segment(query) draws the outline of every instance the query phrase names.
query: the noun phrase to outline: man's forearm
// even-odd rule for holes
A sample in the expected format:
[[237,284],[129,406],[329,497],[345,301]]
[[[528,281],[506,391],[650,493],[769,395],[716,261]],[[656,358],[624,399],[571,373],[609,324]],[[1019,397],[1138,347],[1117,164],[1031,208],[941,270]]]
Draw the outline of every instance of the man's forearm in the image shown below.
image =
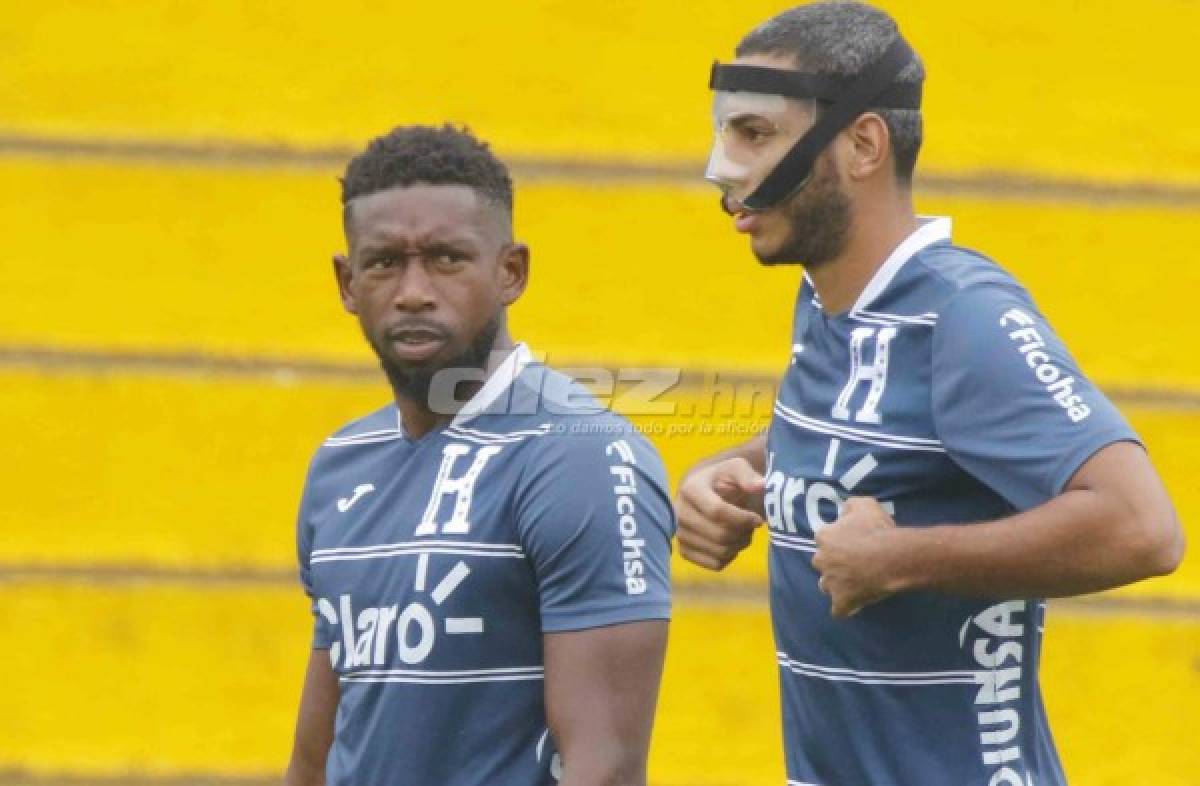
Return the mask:
[[1140,519],[1136,511],[1123,510],[1095,491],[1081,489],[1067,492],[1034,509],[1001,520],[956,526],[902,527],[888,532],[884,570],[891,591],[926,590],[969,596],[1022,597],[1061,597],[1108,589],[1174,570],[1183,546],[1160,534],[1168,529]]

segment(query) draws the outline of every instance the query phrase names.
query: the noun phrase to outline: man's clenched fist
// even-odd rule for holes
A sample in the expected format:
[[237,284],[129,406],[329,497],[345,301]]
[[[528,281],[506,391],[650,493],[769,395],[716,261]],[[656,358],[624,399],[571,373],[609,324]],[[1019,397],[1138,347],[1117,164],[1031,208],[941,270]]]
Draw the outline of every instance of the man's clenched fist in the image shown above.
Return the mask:
[[754,530],[763,522],[763,503],[764,477],[744,458],[731,458],[716,463],[703,466],[689,473],[681,482],[676,503],[679,523],[678,540],[681,555],[693,563],[712,570],[721,570],[731,562],[738,553],[750,544]]
[[847,500],[836,522],[817,531],[815,535],[816,551],[811,564],[820,573],[819,588],[831,597],[833,617],[846,617],[895,593],[897,589],[890,574],[893,552],[888,538],[896,533],[896,523],[874,498],[857,497]]

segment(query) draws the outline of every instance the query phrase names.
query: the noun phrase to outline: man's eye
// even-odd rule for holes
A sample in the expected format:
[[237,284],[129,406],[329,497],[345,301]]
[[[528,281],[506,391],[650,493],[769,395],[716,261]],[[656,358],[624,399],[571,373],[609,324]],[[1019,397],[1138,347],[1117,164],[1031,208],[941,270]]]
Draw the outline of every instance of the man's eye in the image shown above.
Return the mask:
[[740,134],[745,142],[752,144],[756,144],[760,143],[770,136],[770,130],[753,126],[744,126],[739,129]]
[[368,260],[365,266],[368,269],[384,269],[394,267],[398,262],[398,258],[392,255],[381,255],[383,256],[374,257]]
[[454,268],[462,264],[466,258],[465,256],[456,252],[444,251],[432,255],[431,260],[434,265],[440,269],[449,269]]

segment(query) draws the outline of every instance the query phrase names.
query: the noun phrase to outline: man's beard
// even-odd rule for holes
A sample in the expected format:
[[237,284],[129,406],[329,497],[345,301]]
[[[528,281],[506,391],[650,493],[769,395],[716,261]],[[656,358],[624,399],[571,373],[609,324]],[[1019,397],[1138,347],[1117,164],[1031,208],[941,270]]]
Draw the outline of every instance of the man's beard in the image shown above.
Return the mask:
[[447,369],[486,369],[500,329],[500,315],[496,315],[478,331],[464,350],[444,363],[436,365],[421,366],[403,365],[391,357],[374,339],[368,338],[396,395],[410,400],[432,410],[429,393],[434,377],[440,372]]
[[792,196],[785,206],[786,216],[790,229],[789,237],[777,248],[767,253],[754,252],[762,264],[800,263],[810,270],[825,264],[841,254],[846,247],[851,221],[851,208],[849,198],[840,189],[837,177],[827,161],[820,161],[809,184]]

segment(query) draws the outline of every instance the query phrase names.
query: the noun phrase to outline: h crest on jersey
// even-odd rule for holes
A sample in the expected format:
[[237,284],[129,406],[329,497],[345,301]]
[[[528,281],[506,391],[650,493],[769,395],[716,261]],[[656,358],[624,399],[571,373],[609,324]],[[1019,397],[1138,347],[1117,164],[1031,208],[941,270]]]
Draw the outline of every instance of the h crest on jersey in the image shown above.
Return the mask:
[[[866,397],[854,418],[856,422],[880,425],[883,420],[878,410],[887,382],[890,343],[897,334],[897,327],[885,327],[878,330],[872,327],[857,327],[851,332],[850,351],[851,366],[849,379],[836,400],[831,411],[832,418],[845,421],[849,421],[851,399],[862,384],[870,385]],[[875,338],[873,359],[868,363],[864,357],[864,346],[871,337]]]
[[[502,447],[491,445],[482,446],[476,449],[462,443],[451,443],[444,446],[442,458],[429,501],[414,535],[421,536],[444,534],[467,534],[470,530],[470,509],[475,485],[488,460],[502,451]],[[450,518],[439,522],[439,515],[446,497],[453,498]],[[456,469],[460,470],[465,464],[468,468],[458,476],[454,474]],[[473,458],[466,459],[475,450]]]

